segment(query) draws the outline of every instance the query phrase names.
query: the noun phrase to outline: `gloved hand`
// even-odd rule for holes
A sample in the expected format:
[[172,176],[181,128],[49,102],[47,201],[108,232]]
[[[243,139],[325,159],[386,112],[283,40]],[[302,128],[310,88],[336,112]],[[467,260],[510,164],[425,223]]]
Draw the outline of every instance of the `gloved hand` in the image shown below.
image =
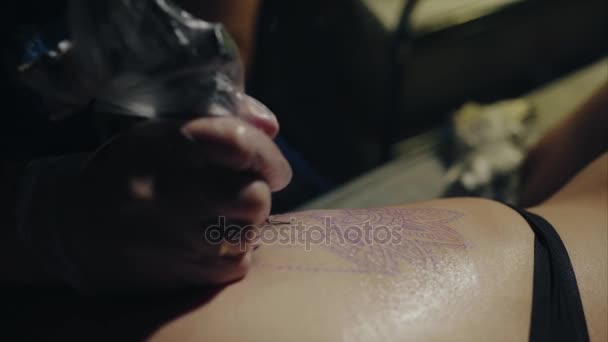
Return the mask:
[[51,271],[83,292],[132,291],[144,292],[230,282],[244,277],[251,263],[251,247],[245,237],[254,236],[243,231],[236,235],[227,237],[234,244],[212,242],[206,234],[206,228],[222,223],[234,224],[249,230],[265,221],[270,211],[272,191],[283,189],[291,179],[291,168],[272,140],[280,129],[273,114],[256,100],[247,98],[248,109],[238,117],[205,117],[185,123],[176,121],[150,121],[137,125],[127,133],[116,138],[88,159],[77,176],[38,190],[29,216],[35,218],[27,228],[30,242]]

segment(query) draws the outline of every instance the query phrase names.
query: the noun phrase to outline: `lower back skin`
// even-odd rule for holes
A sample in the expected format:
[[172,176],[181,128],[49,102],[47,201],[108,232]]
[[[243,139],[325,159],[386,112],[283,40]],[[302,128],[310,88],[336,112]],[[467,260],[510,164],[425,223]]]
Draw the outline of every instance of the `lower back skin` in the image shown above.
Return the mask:
[[[275,236],[269,233],[255,253],[253,268],[245,279],[224,289],[209,302],[161,327],[150,339],[154,341],[240,341],[484,341],[524,341],[528,339],[531,311],[532,279],[534,263],[534,235],[523,218],[503,204],[481,199],[462,198],[430,201],[392,208],[372,209],[310,211],[273,217]],[[530,209],[552,223],[564,241],[572,260],[578,281],[591,338],[598,341],[606,340],[607,258],[607,157],[603,156],[572,181],[559,193],[541,206]],[[308,232],[316,241],[308,246],[286,233],[299,229]],[[356,232],[370,231],[378,236],[356,238]],[[340,241],[337,235],[353,233],[352,240]],[[387,235],[395,239],[385,241]]]

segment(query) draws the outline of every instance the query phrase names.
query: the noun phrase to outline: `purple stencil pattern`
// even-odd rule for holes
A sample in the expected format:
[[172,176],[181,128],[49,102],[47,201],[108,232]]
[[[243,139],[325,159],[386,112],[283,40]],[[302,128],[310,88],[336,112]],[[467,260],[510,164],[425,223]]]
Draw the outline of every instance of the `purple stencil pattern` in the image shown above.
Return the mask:
[[[434,269],[441,261],[442,251],[449,250],[467,250],[467,245],[462,236],[447,225],[463,217],[461,213],[449,210],[429,208],[384,208],[380,209],[363,209],[345,210],[331,213],[323,212],[309,212],[281,215],[280,220],[287,223],[294,218],[299,222],[307,222],[307,225],[327,226],[331,223],[332,233],[328,235],[330,243],[319,244],[321,247],[347,261],[350,266],[345,267],[268,264],[261,265],[279,270],[313,272],[364,273],[375,273],[389,275],[400,274],[404,264]],[[362,227],[376,231],[389,232],[390,241],[363,238],[355,239],[344,239],[350,229],[362,231]]]

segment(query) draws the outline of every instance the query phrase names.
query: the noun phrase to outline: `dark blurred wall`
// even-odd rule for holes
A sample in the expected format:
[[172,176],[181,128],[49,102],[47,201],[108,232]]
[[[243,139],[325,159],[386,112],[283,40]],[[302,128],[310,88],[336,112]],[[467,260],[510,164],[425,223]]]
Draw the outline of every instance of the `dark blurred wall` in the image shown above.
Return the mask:
[[475,20],[438,31],[416,35],[402,58],[400,73],[402,82],[393,121],[402,129],[396,140],[437,125],[449,113],[467,100],[489,102],[509,97],[520,96],[535,88],[599,58],[608,52],[608,0],[555,0],[551,1],[527,0],[508,7],[503,10]]
[[276,112],[280,119],[284,139],[297,150],[324,176],[335,182],[339,183],[380,163],[383,156],[382,139],[386,100],[388,47],[389,37],[381,25],[362,3],[357,1],[345,0],[321,1],[297,1],[269,0],[264,2],[258,39],[257,53],[248,89]]
[[[487,102],[520,95],[604,55],[608,44],[608,1],[602,0],[531,0],[518,2],[479,18],[431,32],[409,32],[405,41],[392,32],[388,32],[359,0],[294,1],[268,0],[264,4],[259,26],[257,51],[249,81],[249,90],[277,113],[281,122],[283,139],[303,156],[315,170],[337,184],[341,183],[385,161],[392,143],[441,124],[455,108],[469,100]],[[316,191],[305,183],[291,190],[298,196]]]

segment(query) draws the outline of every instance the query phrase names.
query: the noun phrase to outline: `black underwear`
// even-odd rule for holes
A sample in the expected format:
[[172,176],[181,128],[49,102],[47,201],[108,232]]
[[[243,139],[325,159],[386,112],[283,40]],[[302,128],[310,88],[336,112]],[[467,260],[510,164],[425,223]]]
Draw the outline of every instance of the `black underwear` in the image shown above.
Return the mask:
[[529,341],[567,341],[571,342],[580,341],[589,341],[589,337],[585,317],[575,274],[566,249],[560,237],[551,224],[541,217],[521,209],[513,208],[524,217],[535,233],[534,256],[534,272],[532,310]]

